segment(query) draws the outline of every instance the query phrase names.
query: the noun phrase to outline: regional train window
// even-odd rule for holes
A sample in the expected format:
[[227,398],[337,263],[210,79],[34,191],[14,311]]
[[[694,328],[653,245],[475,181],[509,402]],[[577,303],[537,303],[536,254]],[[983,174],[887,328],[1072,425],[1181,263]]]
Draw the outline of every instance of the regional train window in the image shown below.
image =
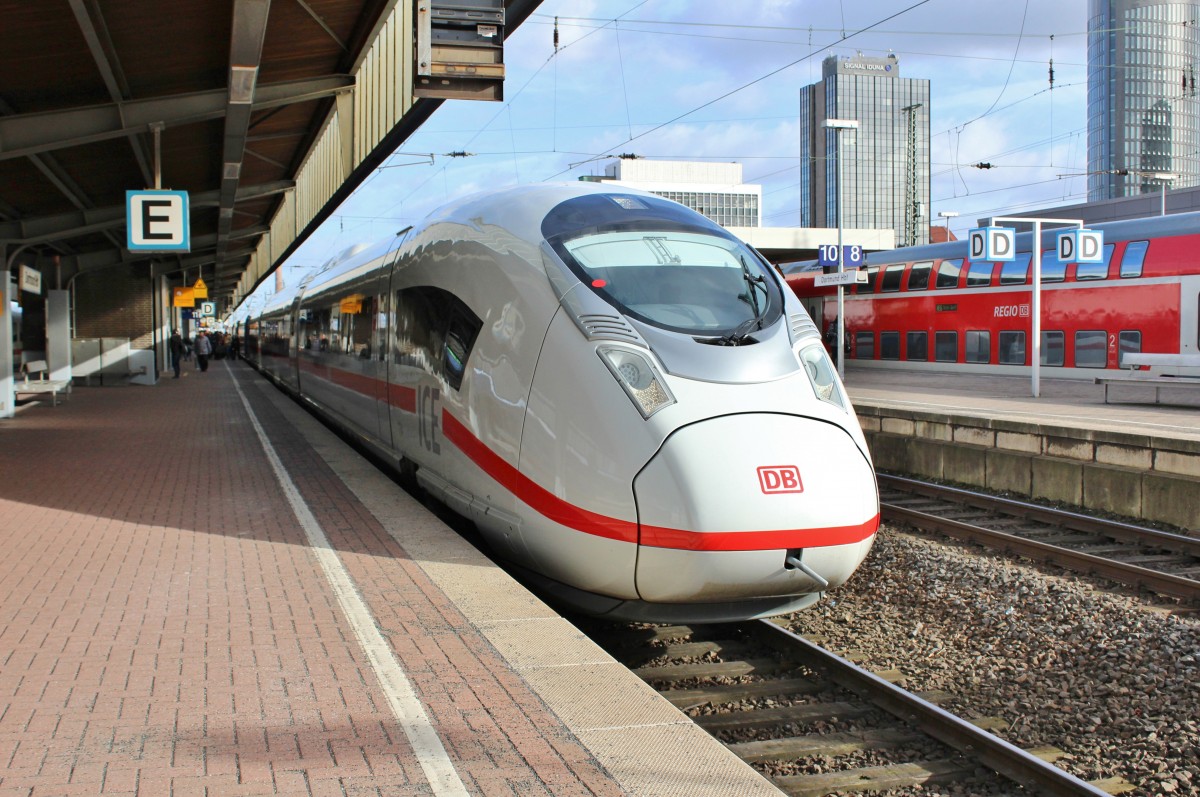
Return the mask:
[[874,293],[876,277],[879,270],[879,266],[871,266],[860,269],[860,273],[864,273],[866,277],[865,281],[856,283],[856,294],[867,294]]
[[1026,354],[1025,331],[1000,331],[998,337],[998,360],[1000,364],[1015,365],[1026,365]]
[[1056,249],[1044,250],[1042,254],[1041,273],[1041,280],[1043,283],[1048,282],[1060,282],[1065,280],[1066,270],[1066,262],[1059,260]]
[[889,360],[898,360],[900,352],[899,336],[899,332],[880,332],[880,359]]
[[1000,285],[1019,284],[1027,283],[1031,258],[1031,253],[1027,252],[1017,253],[1015,260],[1003,262],[1001,266]]
[[1105,244],[1102,251],[1102,263],[1076,263],[1076,281],[1102,279],[1108,279],[1109,268],[1115,246],[1111,244]]
[[970,263],[968,271],[966,283],[968,287],[977,287],[990,285],[991,282],[995,264],[991,262],[980,261]]
[[928,286],[932,264],[931,260],[926,262],[914,263],[910,270],[907,286],[907,290],[911,291],[916,290],[925,290]]
[[1075,366],[1082,368],[1104,368],[1106,364],[1106,352],[1107,334],[1104,330],[1086,331],[1081,330],[1075,333]]
[[906,359],[912,361],[928,361],[928,336],[926,332],[921,331],[919,332],[908,332],[906,336]]
[[1052,366],[1063,366],[1065,359],[1065,339],[1063,331],[1042,331],[1041,336],[1041,348],[1039,361],[1041,365]]
[[874,359],[874,332],[857,332],[855,336],[855,359]]
[[956,362],[958,358],[957,340],[958,338],[957,332],[945,331],[945,332],[935,332],[935,360],[941,362]]
[[1127,243],[1121,261],[1120,278],[1132,278],[1141,276],[1145,257],[1148,247],[1148,241],[1132,241]]
[[[1126,353],[1140,353],[1142,343],[1140,331],[1127,331],[1119,332],[1119,355],[1122,359]],[[1118,364],[1121,365],[1121,359],[1118,359]]]
[[953,288],[958,286],[959,279],[959,275],[961,271],[962,259],[957,260],[943,260],[938,267],[935,288]]
[[990,363],[990,331],[980,331],[968,330],[965,334],[965,361],[975,363]]
[[880,292],[896,292],[900,290],[903,273],[905,268],[904,264],[886,266],[884,272],[880,288]]

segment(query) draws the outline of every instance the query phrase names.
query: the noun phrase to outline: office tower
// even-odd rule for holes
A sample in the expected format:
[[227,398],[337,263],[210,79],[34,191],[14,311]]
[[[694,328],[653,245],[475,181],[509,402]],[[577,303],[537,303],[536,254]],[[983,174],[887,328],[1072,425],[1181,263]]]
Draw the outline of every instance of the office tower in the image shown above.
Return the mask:
[[[930,165],[929,102],[929,80],[900,77],[899,61],[893,54],[883,58],[870,58],[860,55],[850,58],[827,57],[822,63],[822,81],[800,89],[801,181],[801,227],[835,227],[838,223],[838,154],[842,154],[842,226],[848,228],[894,228],[897,245],[925,244],[929,242]],[[858,122],[858,129],[830,129],[823,124],[830,119]]]
[[1089,0],[1088,42],[1088,199],[1092,202],[1200,184],[1200,111],[1196,83],[1200,56],[1200,4],[1159,0]]

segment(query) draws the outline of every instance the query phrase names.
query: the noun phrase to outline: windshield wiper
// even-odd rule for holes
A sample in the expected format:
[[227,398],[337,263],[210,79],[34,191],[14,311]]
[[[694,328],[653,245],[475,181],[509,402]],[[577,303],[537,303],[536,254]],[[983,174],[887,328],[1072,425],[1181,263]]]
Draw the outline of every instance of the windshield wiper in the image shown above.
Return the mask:
[[762,323],[761,318],[757,317],[747,319],[742,322],[731,332],[719,338],[714,339],[708,342],[723,346],[740,346],[744,340],[746,340],[755,327],[762,329]]
[[754,321],[756,321],[759,329],[762,329],[763,312],[760,308],[756,290],[756,286],[763,285],[764,299],[766,296],[765,279],[762,275],[756,276],[752,274],[745,260],[744,255],[739,255],[739,260],[743,274],[743,278],[747,286],[748,296],[748,300],[754,312]]

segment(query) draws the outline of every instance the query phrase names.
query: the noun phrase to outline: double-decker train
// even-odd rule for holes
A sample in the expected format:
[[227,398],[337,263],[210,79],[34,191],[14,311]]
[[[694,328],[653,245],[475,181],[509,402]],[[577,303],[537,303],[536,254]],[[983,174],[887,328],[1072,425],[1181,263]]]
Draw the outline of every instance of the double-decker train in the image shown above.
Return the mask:
[[516,188],[460,200],[386,242],[349,251],[244,322],[245,355],[274,381],[414,476],[422,487],[474,523],[496,554],[515,565],[536,588],[576,609],[612,618],[698,622],[767,616],[801,609],[846,580],[867,555],[879,525],[878,494],[871,460],[856,417],[809,316],[773,268],[725,230],[681,205],[648,194],[574,183]]
[[[844,297],[847,356],[861,366],[1009,374],[1025,373],[1031,364],[1032,232],[1016,235],[1017,260],[1007,262],[971,261],[965,240],[874,253],[866,257],[865,280],[847,288]],[[1200,350],[1198,307],[1200,300],[1200,212],[1093,225],[1104,233],[1103,262],[1094,264],[1059,261],[1055,241],[1060,228],[1042,231],[1042,268],[1040,365],[1054,369],[1045,376],[1091,378],[1098,369],[1120,369],[1122,354],[1134,352],[1197,354]],[[831,330],[837,319],[836,287],[816,287],[814,279],[822,271],[813,264],[785,266],[787,281],[822,330]]]

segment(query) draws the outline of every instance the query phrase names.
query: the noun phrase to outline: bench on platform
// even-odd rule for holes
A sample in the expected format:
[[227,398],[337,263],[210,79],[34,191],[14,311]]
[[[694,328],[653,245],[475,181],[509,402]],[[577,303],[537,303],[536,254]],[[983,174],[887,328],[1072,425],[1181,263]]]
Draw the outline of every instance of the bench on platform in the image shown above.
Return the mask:
[[1110,402],[1109,388],[1111,384],[1152,386],[1154,390],[1154,403],[1160,403],[1160,391],[1162,387],[1177,388],[1200,388],[1200,354],[1176,354],[1129,352],[1121,355],[1120,362],[1125,371],[1119,376],[1094,378],[1095,383],[1104,385],[1105,404]]
[[19,397],[23,395],[50,394],[52,398],[52,404],[56,406],[59,393],[70,393],[71,380],[56,380],[48,378],[49,369],[45,360],[36,360],[26,363],[22,366],[23,378],[16,382],[14,392]]

